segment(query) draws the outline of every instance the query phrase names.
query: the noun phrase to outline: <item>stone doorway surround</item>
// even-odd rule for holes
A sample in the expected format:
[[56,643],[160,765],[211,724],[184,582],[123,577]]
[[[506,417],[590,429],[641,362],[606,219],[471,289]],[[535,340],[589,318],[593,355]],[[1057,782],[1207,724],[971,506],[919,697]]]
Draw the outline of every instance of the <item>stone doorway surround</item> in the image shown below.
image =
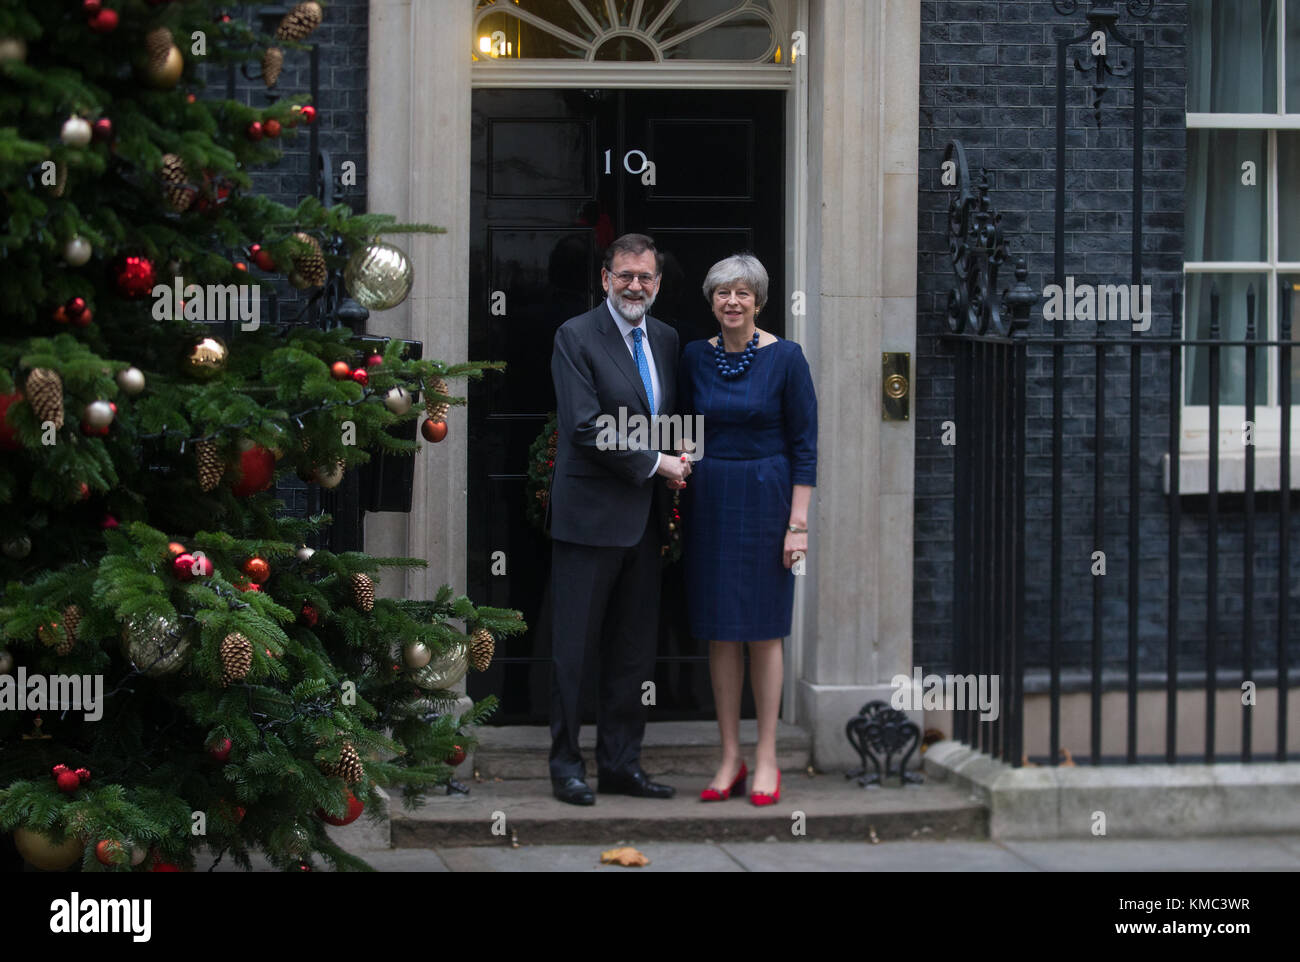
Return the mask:
[[[796,625],[788,653],[786,715],[811,733],[813,764],[828,771],[857,765],[843,733],[845,721],[871,698],[889,699],[891,677],[912,674],[914,422],[881,420],[881,352],[902,350],[915,358],[920,40],[920,5],[914,0],[796,0],[794,25],[807,24],[807,54],[791,96],[808,98],[803,123],[792,123],[787,166],[787,277],[807,294],[807,315],[791,319],[790,336],[804,345],[820,400],[818,485],[810,516],[810,559],[796,606]],[[373,208],[406,221],[444,225],[447,234],[402,237],[416,270],[416,288],[401,307],[371,316],[370,332],[424,341],[426,357],[467,358],[471,71],[465,40],[472,35],[473,4],[417,0],[371,0],[369,11],[368,195]],[[461,591],[466,583],[466,443],[453,414],[449,439],[417,456],[412,514],[372,514],[366,521],[366,549],[377,554],[425,557],[429,568],[390,575],[380,587],[387,596],[430,597],[443,581]]]

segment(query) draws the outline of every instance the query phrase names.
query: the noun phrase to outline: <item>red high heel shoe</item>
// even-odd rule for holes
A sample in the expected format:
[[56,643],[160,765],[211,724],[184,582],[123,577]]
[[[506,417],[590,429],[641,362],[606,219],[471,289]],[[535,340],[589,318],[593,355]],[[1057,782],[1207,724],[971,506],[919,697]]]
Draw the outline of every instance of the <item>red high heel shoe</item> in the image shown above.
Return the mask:
[[700,801],[727,801],[734,792],[744,793],[745,781],[748,773],[746,766],[742,759],[742,764],[736,777],[728,788],[720,791],[709,786],[700,793]]
[[753,805],[758,806],[772,805],[780,801],[780,787],[781,775],[779,770],[775,792],[771,794],[755,792],[750,792],[750,800]]

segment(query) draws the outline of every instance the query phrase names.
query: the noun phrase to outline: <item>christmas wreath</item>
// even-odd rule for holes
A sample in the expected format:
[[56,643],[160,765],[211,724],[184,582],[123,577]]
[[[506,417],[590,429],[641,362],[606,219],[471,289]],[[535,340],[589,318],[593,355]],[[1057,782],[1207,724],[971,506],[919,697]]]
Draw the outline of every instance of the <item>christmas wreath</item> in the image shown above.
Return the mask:
[[[548,417],[541,431],[530,447],[526,491],[526,517],[533,526],[549,536],[545,529],[545,520],[549,499],[551,478],[554,467],[558,437],[557,415],[553,411]],[[682,525],[680,507],[680,492],[674,492],[673,501],[670,511],[670,543],[661,546],[661,554],[665,565],[678,561],[682,553],[681,539]]]

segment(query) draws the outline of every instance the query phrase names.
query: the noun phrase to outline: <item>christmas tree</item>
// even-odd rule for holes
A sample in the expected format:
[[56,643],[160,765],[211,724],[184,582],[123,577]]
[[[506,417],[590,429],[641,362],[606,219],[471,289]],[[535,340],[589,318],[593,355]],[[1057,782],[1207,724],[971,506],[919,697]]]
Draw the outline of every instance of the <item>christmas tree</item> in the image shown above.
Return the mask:
[[292,209],[253,192],[250,169],[276,163],[282,143],[318,119],[306,97],[287,95],[263,110],[222,96],[204,83],[231,63],[251,65],[272,88],[286,59],[300,54],[325,13],[322,3],[299,3],[265,36],[236,4],[192,0],[18,0],[0,9],[0,633],[0,822],[27,861],[39,868],[136,871],[199,867],[225,856],[246,867],[255,849],[281,869],[367,867],[332,842],[323,826],[381,814],[378,786],[400,787],[407,806],[446,781],[494,704],[490,698],[465,711],[452,687],[468,667],[486,668],[495,639],[524,630],[518,612],[476,606],[446,586],[431,601],[375,598],[377,572],[423,561],[314,549],[329,518],[288,513],[273,486],[284,475],[327,487],[377,454],[412,457],[418,446],[389,430],[426,410],[424,438],[441,440],[454,382],[502,365],[414,359],[401,340],[366,341],[336,323],[278,323],[260,311],[263,293],[286,282],[308,301],[341,279],[361,306],[381,310],[402,301],[412,285],[410,262],[379,235],[439,229],[306,199]]

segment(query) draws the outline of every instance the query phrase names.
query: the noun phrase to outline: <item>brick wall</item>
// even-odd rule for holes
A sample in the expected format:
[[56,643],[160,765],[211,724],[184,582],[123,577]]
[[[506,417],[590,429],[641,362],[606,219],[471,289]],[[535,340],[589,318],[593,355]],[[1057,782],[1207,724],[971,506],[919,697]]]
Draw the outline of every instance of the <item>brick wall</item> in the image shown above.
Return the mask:
[[[941,339],[951,273],[946,234],[948,202],[955,192],[939,183],[944,149],[951,139],[963,140],[973,177],[988,168],[991,192],[1014,256],[1026,256],[1031,287],[1040,292],[1052,279],[1055,188],[1055,39],[1085,33],[1084,13],[1060,17],[1050,3],[926,0],[922,7],[914,629],[916,660],[929,671],[951,668],[954,447],[941,445],[942,421],[956,420],[959,444],[968,424],[954,408],[954,347]],[[1096,386],[1090,349],[1071,349],[1066,360],[1063,531],[1063,652],[1066,666],[1086,667],[1092,628],[1091,550],[1107,550],[1107,573],[1103,583],[1104,651],[1107,668],[1123,666],[1127,642],[1129,369],[1127,349],[1109,354],[1107,383],[1105,539],[1093,545],[1093,401]],[[1130,282],[1132,78],[1113,78],[1098,131],[1090,106],[1090,78],[1070,69],[1067,131],[1066,270],[1079,284]],[[1146,40],[1144,281],[1153,285],[1152,337],[1171,333],[1170,290],[1181,280],[1185,178],[1186,3],[1162,0],[1141,31]],[[1140,457],[1139,624],[1141,668],[1160,669],[1165,665],[1169,505],[1161,487],[1160,458],[1168,450],[1169,370],[1167,349],[1143,357],[1142,443]],[[1051,349],[1032,348],[1029,360],[1026,643],[1029,668],[1046,664],[1049,630],[1051,391]],[[1207,535],[1204,496],[1183,498],[1181,530],[1181,667],[1194,668],[1204,651]],[[1221,665],[1240,663],[1243,518],[1238,499],[1220,498],[1219,645]],[[1276,497],[1260,497],[1256,533],[1256,666],[1275,665],[1277,563]],[[1051,334],[1040,304],[1031,315],[1030,334]],[[1067,322],[1067,335],[1095,335],[1095,322]],[[1292,635],[1300,635],[1300,594],[1292,593]],[[1300,552],[1292,548],[1292,586],[1300,582]],[[1293,516],[1292,546],[1300,546],[1300,516]],[[1111,323],[1105,333],[1125,337],[1127,324]],[[1119,26],[1130,32],[1139,27],[1122,11]],[[1071,48],[1071,61],[1087,52],[1082,45]],[[1112,62],[1131,53],[1111,48]]]

